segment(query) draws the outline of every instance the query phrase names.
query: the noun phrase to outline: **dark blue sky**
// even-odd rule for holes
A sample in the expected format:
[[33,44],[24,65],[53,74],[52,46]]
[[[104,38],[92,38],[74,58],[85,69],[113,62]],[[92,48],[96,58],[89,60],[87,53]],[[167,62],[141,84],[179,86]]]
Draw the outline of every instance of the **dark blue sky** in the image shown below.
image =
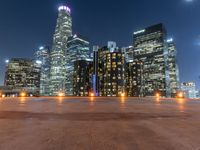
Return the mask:
[[200,6],[200,0],[194,0],[191,2],[186,2],[189,0],[70,0],[66,1],[58,0],[11,0],[1,0],[0,5],[0,85],[3,84],[4,72],[5,65],[4,60],[8,58],[17,57],[32,57],[35,50],[40,46],[44,44],[51,44],[57,17],[57,7],[61,4],[65,2],[71,7],[73,20],[73,32],[81,34],[89,38],[91,43],[95,45],[105,45],[108,40],[112,40],[117,42],[119,46],[129,46],[132,42],[132,33],[137,30],[147,26],[162,22],[164,23],[168,31],[169,37],[173,37],[177,43],[178,55],[178,60],[179,64],[181,81],[194,81],[198,84],[200,84],[198,77],[200,74]]

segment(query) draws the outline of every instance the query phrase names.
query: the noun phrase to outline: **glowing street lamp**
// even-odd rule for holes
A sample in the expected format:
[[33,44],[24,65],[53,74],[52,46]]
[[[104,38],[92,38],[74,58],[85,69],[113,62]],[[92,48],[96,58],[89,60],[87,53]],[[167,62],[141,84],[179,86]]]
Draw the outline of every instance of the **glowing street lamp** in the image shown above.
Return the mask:
[[91,93],[90,96],[93,97],[95,96],[94,93]]
[[177,94],[177,98],[184,98],[184,93],[182,92],[178,92]]
[[160,93],[156,93],[156,97],[159,98],[160,97]]
[[20,97],[26,97],[26,91],[25,93],[24,91],[20,93]]
[[125,93],[121,93],[121,97],[125,97]]
[[66,95],[62,92],[59,92],[58,95],[60,97],[64,97]]

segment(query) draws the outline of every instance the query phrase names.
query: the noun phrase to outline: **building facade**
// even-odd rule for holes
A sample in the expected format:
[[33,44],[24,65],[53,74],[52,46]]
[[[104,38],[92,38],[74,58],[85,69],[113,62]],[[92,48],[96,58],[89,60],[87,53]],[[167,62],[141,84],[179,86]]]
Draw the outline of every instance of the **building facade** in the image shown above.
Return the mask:
[[167,40],[168,54],[168,65],[167,65],[169,70],[170,86],[169,84],[170,88],[171,97],[176,97],[177,89],[178,91],[179,77],[179,70],[176,57],[177,53],[176,46],[173,40],[174,39],[169,39]]
[[76,96],[89,96],[92,91],[92,83],[93,67],[92,59],[91,61],[83,60],[78,60],[74,62],[74,67],[73,86],[73,95]]
[[93,58],[92,56],[93,60],[93,69],[92,82],[92,86],[91,88],[93,89],[91,89],[93,93],[95,96],[99,96],[99,64],[98,59],[99,61],[98,57],[99,59],[98,55],[99,57],[99,51],[98,53],[99,49],[99,46],[93,46]]
[[40,64],[34,61],[29,59],[19,58],[12,58],[14,59],[10,59],[8,63],[7,62],[5,77],[5,86],[14,91],[18,94],[22,91],[24,91],[28,94],[37,96],[39,95],[40,87]]
[[69,37],[67,44],[67,48],[65,52],[66,60],[66,86],[65,84],[66,90],[65,89],[66,95],[73,95],[73,89],[74,85],[73,81],[74,69],[75,66],[74,65],[77,60],[88,60],[90,58],[90,54],[89,43],[86,39],[78,35],[74,35],[74,36]]
[[194,82],[183,82],[185,83],[181,83],[181,87],[180,88],[182,92],[183,90],[185,98],[189,98],[194,99],[192,98],[197,98],[197,94],[196,85]]
[[138,61],[136,60],[132,62],[128,62],[126,66],[126,91],[128,96],[133,97],[140,97],[144,96],[143,93],[144,80],[143,79],[143,63],[142,61]]
[[102,96],[121,96],[122,93],[125,93],[125,86],[126,82],[125,77],[125,57],[123,53],[119,49],[114,51],[114,52],[107,47],[104,47],[100,49],[98,53],[98,61],[99,65],[98,67],[99,85],[99,95]]
[[67,48],[67,42],[69,37],[72,36],[72,24],[71,11],[69,7],[65,6],[60,6],[58,9],[59,13],[58,16],[57,23],[54,36],[53,37],[53,44],[51,54],[51,58],[50,77],[50,95],[54,96],[58,95],[59,92],[65,93],[66,87],[65,88],[66,78],[66,61],[65,52]]
[[49,92],[50,76],[50,50],[48,46],[43,46],[39,48],[35,53],[35,60],[39,63],[41,63],[41,67],[40,82],[40,95],[43,96],[49,96],[50,90]]
[[[152,26],[139,31],[134,32],[134,59],[140,60],[143,62],[144,68],[143,72],[144,84],[144,96],[154,96],[156,92],[158,92],[163,96],[170,97],[171,95],[170,78],[170,74],[168,64],[169,54],[167,42],[167,34],[165,28],[163,24],[158,24],[153,26]],[[171,68],[171,70],[175,69],[175,68]],[[175,67],[175,65],[170,66]]]

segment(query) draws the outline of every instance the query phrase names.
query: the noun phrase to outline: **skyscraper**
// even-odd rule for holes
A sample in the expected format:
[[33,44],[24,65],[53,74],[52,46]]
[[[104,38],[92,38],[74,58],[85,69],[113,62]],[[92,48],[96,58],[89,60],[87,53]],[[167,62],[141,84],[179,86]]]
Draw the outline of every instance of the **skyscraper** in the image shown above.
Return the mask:
[[114,53],[113,50],[108,48],[109,47],[104,47],[99,50],[98,60],[99,64],[98,70],[99,82],[100,87],[99,85],[100,96],[121,96],[121,94],[125,92],[125,86],[126,82],[125,77],[125,59],[124,54],[120,51],[122,50],[116,49],[115,49]]
[[68,39],[72,34],[72,21],[70,8],[66,6],[60,6],[58,9],[59,12],[55,32],[53,39],[53,43],[51,55],[51,59],[50,78],[50,95],[56,96],[60,92],[65,92],[66,72],[66,61],[65,52],[67,48],[67,43]]
[[43,96],[49,96],[49,86],[50,78],[49,80],[50,76],[50,50],[48,46],[43,46],[39,48],[35,53],[35,59],[37,62],[38,60],[40,64],[41,62],[41,69],[40,73],[41,71],[40,78],[40,95]]
[[26,91],[28,93],[26,94],[39,95],[40,81],[40,63],[34,61],[29,59],[19,58],[13,58],[12,60],[11,58],[7,64],[6,68],[5,81],[5,85],[14,91],[16,91],[16,94],[18,94],[22,91]]
[[97,96],[99,96],[99,61],[98,63],[99,57],[98,58],[99,53],[98,50],[99,52],[99,46],[93,46],[93,68],[92,83],[92,88],[91,86],[94,95]]
[[142,97],[143,95],[143,87],[144,89],[143,80],[143,62],[141,61],[135,60],[132,62],[128,62],[126,66],[126,89],[127,89],[126,91],[128,96],[137,97]]
[[74,82],[73,87],[73,95],[76,96],[89,96],[89,95],[92,91],[91,92],[92,86],[92,82],[93,68],[92,59],[91,61],[83,60],[78,60],[74,62],[74,74],[73,79],[74,77],[73,84]]
[[78,60],[88,60],[90,58],[90,54],[89,43],[86,39],[79,35],[76,35],[69,37],[67,44],[67,48],[65,52],[66,60],[66,88],[65,93],[70,96],[73,95],[73,82],[74,66],[74,62]]
[[179,70],[176,57],[177,53],[175,42],[174,43],[173,39],[169,39],[167,40],[168,56],[168,67],[169,71],[170,85],[169,84],[170,88],[170,92],[172,97],[175,97],[178,89],[179,79]]
[[144,68],[143,72],[144,78],[144,96],[154,96],[155,92],[159,92],[163,96],[171,96],[169,71],[168,66],[168,50],[167,46],[166,37],[167,34],[165,28],[162,24],[159,24],[134,32],[134,59],[141,60],[144,64]]

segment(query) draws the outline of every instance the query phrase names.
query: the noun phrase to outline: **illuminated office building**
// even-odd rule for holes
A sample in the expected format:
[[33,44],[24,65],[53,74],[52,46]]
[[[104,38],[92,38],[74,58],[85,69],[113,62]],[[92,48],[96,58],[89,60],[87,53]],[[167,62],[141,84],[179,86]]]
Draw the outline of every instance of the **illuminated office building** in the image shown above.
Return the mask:
[[138,61],[136,60],[132,62],[128,62],[126,65],[126,91],[128,96],[133,97],[140,97],[144,96],[143,93],[143,63],[142,61]]
[[99,96],[99,64],[98,59],[99,61],[98,57],[99,51],[98,53],[99,49],[99,46],[93,46],[93,58],[92,56],[93,60],[93,68],[92,83],[91,90],[95,96]]
[[194,82],[183,82],[185,83],[181,83],[181,87],[180,88],[182,92],[183,90],[185,98],[193,98],[191,99],[196,98],[197,98],[197,94],[196,85]]
[[69,8],[66,6],[60,6],[58,9],[59,13],[58,16],[57,23],[54,36],[53,37],[53,44],[51,54],[51,58],[50,77],[50,95],[54,96],[58,95],[59,92],[65,93],[66,73],[66,60],[65,53],[67,49],[67,42],[69,37],[72,36],[72,21],[70,8]]
[[171,96],[170,81],[169,71],[168,64],[168,52],[165,27],[161,24],[159,24],[134,32],[134,59],[141,60],[144,64],[143,68],[144,88],[144,96],[154,96],[156,92],[161,92],[159,93],[163,96]]
[[40,95],[43,96],[49,96],[49,90],[50,74],[50,50],[48,46],[43,46],[39,48],[35,53],[35,60],[39,62],[40,63],[41,63],[40,85]]
[[126,82],[125,77],[125,58],[123,53],[119,49],[115,49],[115,51],[112,50],[107,47],[104,47],[99,50],[98,55],[99,69],[98,67],[99,84],[99,88],[100,96],[121,96],[121,94],[125,92],[125,86]]
[[73,81],[74,67],[75,61],[80,60],[88,60],[90,58],[90,54],[89,43],[86,39],[78,35],[74,35],[74,36],[69,37],[67,44],[67,48],[65,52],[66,60],[66,91],[66,95],[73,95],[73,88],[75,83],[73,83],[74,79]]
[[78,60],[74,62],[74,67],[73,84],[73,95],[76,96],[89,96],[92,91],[92,83],[93,67],[93,63],[91,59],[91,61],[85,60]]
[[16,93],[18,96],[21,91],[25,91],[28,93],[26,94],[39,95],[40,81],[40,63],[34,61],[29,59],[19,58],[13,58],[8,61],[6,66],[5,81],[4,80],[5,86],[14,91],[16,91]]
[[177,53],[175,44],[173,40],[174,39],[169,39],[167,40],[168,54],[168,67],[169,71],[170,83],[170,92],[172,97],[176,97],[177,89],[178,91],[179,75],[179,71],[177,62],[176,57]]

